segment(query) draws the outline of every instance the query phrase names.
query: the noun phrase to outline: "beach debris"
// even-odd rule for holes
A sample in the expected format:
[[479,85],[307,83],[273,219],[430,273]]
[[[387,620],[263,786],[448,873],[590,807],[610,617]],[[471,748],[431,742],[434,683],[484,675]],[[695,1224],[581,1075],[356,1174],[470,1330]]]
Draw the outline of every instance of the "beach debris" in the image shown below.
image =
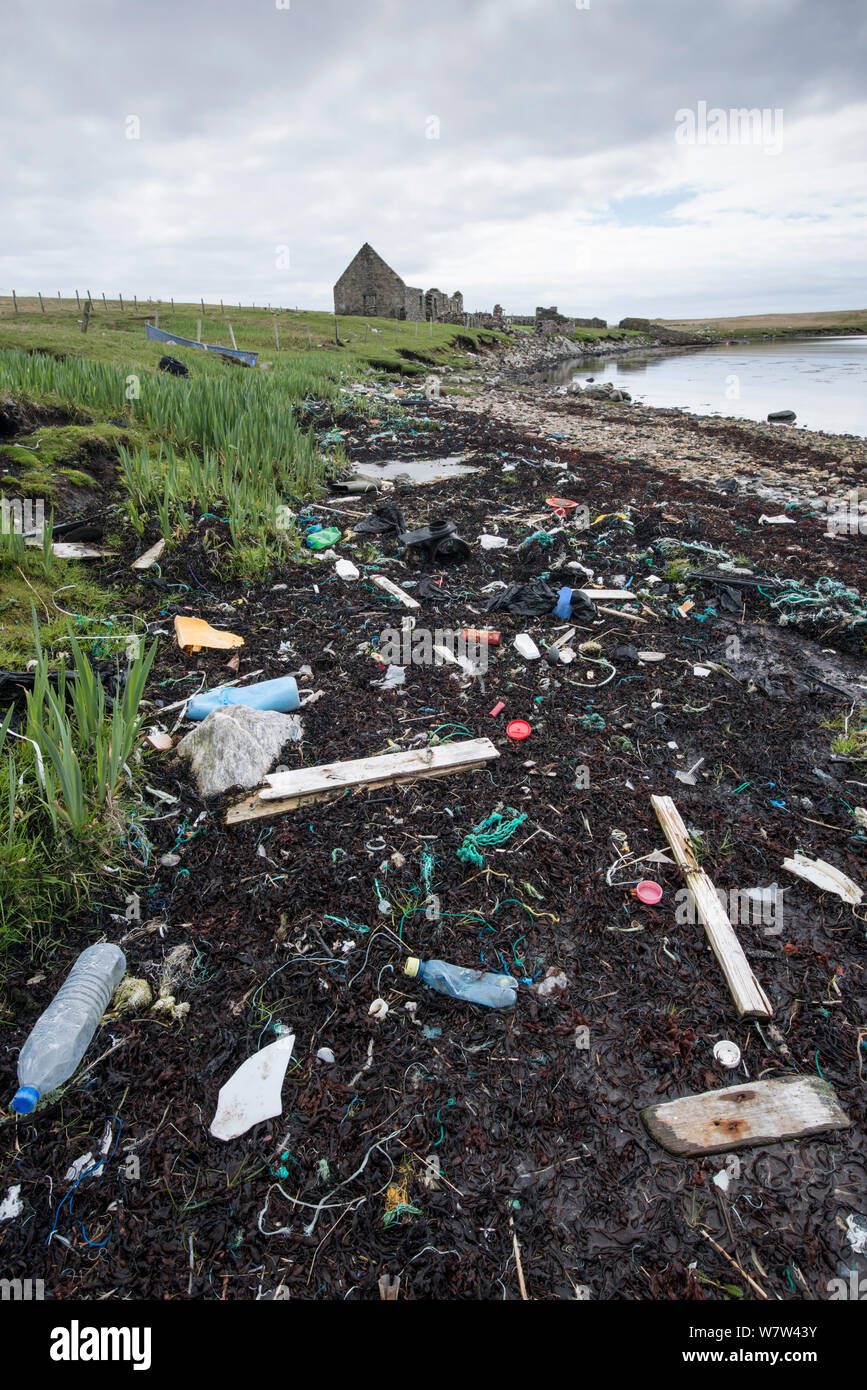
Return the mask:
[[532,731],[531,725],[526,721],[520,719],[511,721],[506,728],[507,737],[515,741],[521,741],[526,739],[531,735]]
[[651,796],[651,803],[677,863],[684,875],[686,886],[704,927],[708,940],[721,968],[734,1003],[741,1016],[748,1014],[770,1019],[772,1013],[771,1005],[749,964],[731,922],[709,877],[698,865],[685,825],[672,799],[666,796]]
[[318,551],[325,551],[340,541],[342,534],[338,527],[324,528],[320,526],[316,529],[308,533],[305,542],[308,548]]
[[291,772],[269,774],[266,779],[268,785],[261,788],[252,796],[230,807],[226,817],[227,824],[280,814],[305,803],[344,795],[345,791],[385,785],[473,770],[500,756],[494,744],[486,738],[459,740],[421,749],[414,749],[299,769]]
[[481,534],[479,539],[482,550],[492,550],[506,547],[509,543],[507,538],[491,534]]
[[[202,692],[191,697],[186,704],[186,717],[191,720],[203,720],[212,712],[232,706],[241,706],[255,709],[289,713],[299,708],[300,700],[297,684],[293,677],[286,676],[241,687],[228,685]],[[298,674],[304,673],[302,667]]]
[[78,955],[71,969],[46,1010],[39,1016],[19,1052],[17,1066],[19,1087],[11,1102],[11,1109],[18,1114],[28,1114],[34,1110],[40,1098],[55,1090],[74,1073],[97,1029],[106,1007],[126,969],[126,957],[117,945],[104,941],[88,947]]
[[544,978],[532,987],[539,998],[547,998],[556,992],[564,992],[568,987],[569,981],[564,971],[555,966],[548,969]]
[[171,750],[174,745],[174,741],[171,736],[167,732],[156,730],[151,730],[145,737],[144,742],[156,751],[164,752]]
[[341,558],[336,562],[335,569],[336,573],[341,579],[349,581],[356,580],[360,577],[360,571],[351,561]]
[[732,1069],[738,1066],[741,1060],[741,1050],[737,1044],[727,1039],[717,1041],[713,1049],[713,1055],[720,1065],[727,1069]]
[[762,514],[759,518],[759,524],[762,525],[768,524],[773,525],[796,524],[796,518],[783,513],[775,515]]
[[220,795],[235,787],[249,789],[259,785],[286,743],[300,741],[303,735],[303,727],[297,715],[290,716],[270,710],[262,710],[239,704],[214,710],[182,739],[177,747],[177,755],[188,760],[200,795],[206,797]]
[[166,544],[165,538],[161,538],[140,556],[131,564],[130,568],[137,571],[144,571],[152,567],[158,560],[164,551]]
[[528,633],[520,633],[513,639],[513,645],[520,655],[527,660],[538,660],[541,654],[537,646]]
[[181,1022],[189,1012],[191,1006],[186,1002],[178,1004],[176,1000],[176,992],[183,981],[191,976],[192,970],[190,963],[193,948],[189,945],[181,943],[173,948],[166,957],[161,972],[157,999],[151,1007],[151,1012],[168,1013],[173,1021]]
[[416,957],[408,957],[404,967],[404,973],[411,978],[417,977],[434,990],[450,997],[498,1009],[512,1009],[516,1004],[518,981],[509,975],[472,969],[455,965],[439,960],[423,961]]
[[863,899],[863,891],[844,873],[826,861],[819,859],[812,859],[797,851],[793,857],[784,859],[783,868],[795,875],[811,883],[822,891],[836,893],[844,902],[859,906]]
[[243,637],[229,632],[215,629],[203,619],[176,614],[174,621],[175,636],[181,650],[196,654],[204,648],[226,650],[240,647],[244,645]]
[[24,1211],[24,1204],[20,1197],[21,1189],[21,1184],[9,1186],[6,1196],[0,1204],[0,1222],[15,1219]]
[[504,844],[527,819],[527,813],[518,813],[514,808],[508,807],[502,812],[494,811],[470,832],[466,835],[456,855],[460,861],[481,868],[483,864],[482,850]]
[[216,1112],[210,1128],[211,1135],[224,1141],[239,1137],[257,1123],[274,1118],[282,1113],[282,1085],[295,1042],[295,1034],[285,1033],[275,1041],[246,1059],[219,1091]]
[[112,1001],[111,1012],[119,1016],[125,1013],[148,1007],[152,1001],[152,990],[147,980],[126,975],[121,981],[116,990]]
[[851,1125],[830,1085],[820,1078],[801,1075],[783,1075],[771,1079],[745,1083],[653,1105],[641,1111],[641,1119],[652,1138],[665,1150],[679,1156],[711,1154],[744,1147],[802,1138],[832,1130],[846,1129]]
[[420,608],[420,603],[385,576],[375,575],[371,577],[375,585],[395,598],[404,606],[410,609],[416,610]]
[[395,688],[405,683],[405,668],[400,666],[388,664],[384,677],[380,680],[368,682],[370,685],[380,689],[387,690]]

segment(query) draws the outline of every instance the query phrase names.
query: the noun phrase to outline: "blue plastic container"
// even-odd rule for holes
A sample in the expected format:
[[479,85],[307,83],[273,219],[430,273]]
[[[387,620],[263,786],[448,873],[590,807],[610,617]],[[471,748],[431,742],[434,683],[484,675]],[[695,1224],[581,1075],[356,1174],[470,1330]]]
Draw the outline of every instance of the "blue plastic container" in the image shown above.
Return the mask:
[[300,705],[299,691],[295,679],[287,676],[242,687],[229,687],[212,691],[206,691],[192,697],[187,705],[186,714],[189,719],[201,720],[214,710],[231,705],[243,705],[257,709],[289,713],[298,709]]
[[559,590],[558,601],[553,611],[553,615],[564,620],[569,620],[572,615],[572,595],[573,591],[571,587],[564,587]]

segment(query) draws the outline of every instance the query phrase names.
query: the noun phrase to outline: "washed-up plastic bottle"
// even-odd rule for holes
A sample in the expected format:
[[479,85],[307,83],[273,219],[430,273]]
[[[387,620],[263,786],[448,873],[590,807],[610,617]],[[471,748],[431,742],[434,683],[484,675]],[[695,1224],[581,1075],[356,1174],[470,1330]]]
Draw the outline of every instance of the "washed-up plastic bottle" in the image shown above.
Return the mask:
[[499,1009],[512,1009],[516,1003],[518,982],[510,975],[476,970],[447,963],[439,960],[423,961],[415,957],[410,957],[403,968],[409,977],[419,977],[432,988],[448,996]]
[[75,962],[68,976],[46,1011],[38,1019],[20,1051],[18,1063],[19,1088],[11,1103],[13,1111],[23,1114],[32,1112],[41,1097],[51,1092],[72,1075],[88,1047],[107,1005],[126,970],[126,959],[120,947],[105,941],[85,949]]
[[288,713],[298,709],[300,705],[300,698],[296,680],[292,677],[286,676],[241,687],[226,687],[192,696],[187,705],[186,714],[190,720],[201,720],[214,710],[231,705],[242,705],[257,709]]

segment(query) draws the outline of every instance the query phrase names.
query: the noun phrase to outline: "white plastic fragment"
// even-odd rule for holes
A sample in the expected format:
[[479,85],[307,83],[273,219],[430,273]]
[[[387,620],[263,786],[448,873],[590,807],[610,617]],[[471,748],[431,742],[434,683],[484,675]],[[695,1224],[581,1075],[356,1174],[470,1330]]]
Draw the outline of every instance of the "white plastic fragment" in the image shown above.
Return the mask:
[[525,633],[520,633],[514,639],[513,645],[520,655],[529,660],[536,660],[540,658],[540,651],[531,637]]
[[219,1091],[216,1114],[210,1128],[211,1136],[226,1141],[239,1137],[256,1124],[282,1114],[281,1090],[286,1069],[294,1047],[295,1035],[288,1032],[268,1046],[248,1057]]
[[377,998],[371,1004],[368,1011],[369,1015],[378,1020],[383,1020],[389,1011],[389,1005],[383,998]]
[[762,514],[759,519],[759,524],[771,524],[775,525],[786,524],[795,524],[795,518],[784,514],[780,514],[773,516]]
[[13,1220],[23,1212],[23,1203],[20,1197],[21,1184],[9,1186],[6,1197],[0,1205],[0,1221]]
[[335,567],[336,573],[341,579],[348,580],[357,580],[360,576],[360,570],[350,561],[342,558],[337,561]]
[[854,1254],[867,1254],[867,1217],[857,1213],[848,1213],[846,1217],[847,1236]]
[[327,1064],[333,1064],[336,1059],[333,1050],[327,1047],[321,1047],[316,1054],[317,1060]]
[[784,859],[783,868],[801,878],[810,882],[823,891],[834,893],[844,901],[858,906],[863,900],[863,891],[847,875],[826,861],[819,859],[812,859],[797,851],[793,857]]
[[405,668],[393,664],[389,664],[382,680],[369,682],[371,685],[377,688],[385,690],[393,689],[405,683]]
[[490,534],[483,534],[479,537],[482,550],[490,550],[507,547],[508,543],[508,538]]

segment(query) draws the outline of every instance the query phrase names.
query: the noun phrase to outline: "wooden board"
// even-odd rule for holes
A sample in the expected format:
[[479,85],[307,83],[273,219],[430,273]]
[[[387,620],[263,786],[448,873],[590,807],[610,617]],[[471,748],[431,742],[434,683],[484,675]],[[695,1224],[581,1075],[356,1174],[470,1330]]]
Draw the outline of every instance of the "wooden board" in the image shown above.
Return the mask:
[[847,1129],[850,1123],[830,1085],[820,1078],[792,1074],[725,1088],[654,1105],[641,1111],[641,1118],[647,1130],[661,1147],[676,1155],[701,1155],[728,1151],[735,1148],[802,1138],[832,1130]]
[[166,541],[161,538],[140,556],[131,564],[131,569],[139,571],[143,571],[149,569],[160,557],[165,549]]
[[672,799],[666,796],[651,796],[651,803],[678,865],[684,873],[685,882],[705,930],[708,941],[720,965],[732,998],[741,1016],[750,1015],[767,1018],[772,1016],[771,1005],[749,964],[730,920],[708,875],[700,868],[694,854],[686,827]]
[[268,785],[230,807],[226,816],[227,824],[276,815],[314,801],[327,800],[351,790],[364,790],[423,778],[444,776],[477,768],[498,757],[499,752],[488,738],[445,743],[433,748],[395,752],[365,759],[352,760],[270,775],[267,780]]

